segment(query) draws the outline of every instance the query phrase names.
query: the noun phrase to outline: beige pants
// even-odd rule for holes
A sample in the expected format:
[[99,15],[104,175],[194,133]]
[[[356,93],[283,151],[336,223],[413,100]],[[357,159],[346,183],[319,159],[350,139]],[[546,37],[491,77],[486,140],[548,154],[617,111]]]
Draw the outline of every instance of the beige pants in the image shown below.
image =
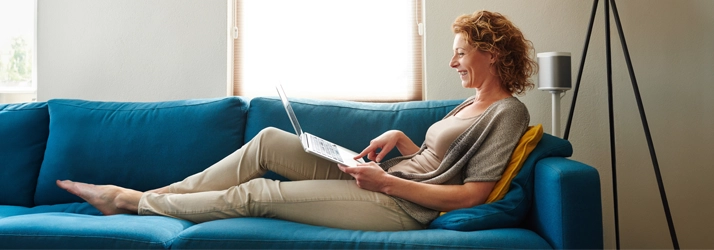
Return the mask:
[[[241,217],[264,217],[281,219],[308,224],[346,229],[385,231],[423,229],[422,225],[407,214],[387,195],[362,189],[358,187],[350,175],[341,172],[335,164],[304,152],[297,136],[274,128],[266,128],[252,140],[241,148],[205,170],[169,186],[169,194],[144,193],[139,204],[139,214],[146,215],[158,214],[187,220],[199,223],[217,219]],[[269,170],[292,180],[288,183],[260,178]]]

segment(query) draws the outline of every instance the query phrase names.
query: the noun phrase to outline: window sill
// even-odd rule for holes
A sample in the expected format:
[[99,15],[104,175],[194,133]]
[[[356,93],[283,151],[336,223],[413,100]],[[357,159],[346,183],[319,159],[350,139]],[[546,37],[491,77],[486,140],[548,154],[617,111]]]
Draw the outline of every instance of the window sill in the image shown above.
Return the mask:
[[32,87],[0,87],[0,94],[25,94],[34,93],[36,92],[36,88]]

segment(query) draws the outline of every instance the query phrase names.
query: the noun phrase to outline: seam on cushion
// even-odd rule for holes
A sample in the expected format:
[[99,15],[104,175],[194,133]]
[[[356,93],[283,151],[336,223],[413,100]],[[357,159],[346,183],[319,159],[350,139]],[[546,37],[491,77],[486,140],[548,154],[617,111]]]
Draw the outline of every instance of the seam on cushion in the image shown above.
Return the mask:
[[[390,112],[399,112],[403,110],[419,110],[439,108],[443,108],[457,106],[460,104],[442,104],[438,106],[411,108],[401,108],[394,110],[371,109],[363,108],[359,108],[339,106],[335,105],[323,104],[316,104],[308,103],[298,100],[291,100],[290,103],[298,103],[304,105],[308,105],[314,107],[318,106],[321,107],[326,107],[346,109],[359,110],[369,111]],[[273,101],[280,102],[278,99],[264,98],[264,100],[269,100]],[[390,103],[383,103],[390,105],[397,105]],[[360,102],[355,102],[358,103]]]
[[30,111],[34,111],[42,109],[46,109],[48,107],[46,106],[44,107],[29,108],[17,109],[0,109],[0,112],[15,112]]
[[172,237],[168,240],[162,243],[164,249],[171,249],[174,242],[179,238],[180,238],[180,234],[184,231],[188,229],[188,228],[189,227],[185,228],[179,232],[177,233]]
[[[48,108],[48,104],[46,103],[43,105],[38,107],[26,108],[22,108],[16,106],[20,106],[25,106],[23,105],[17,105],[11,104],[7,105],[1,109],[0,110],[0,111],[5,112],[17,111],[16,112],[31,110],[33,111],[42,109],[46,109]],[[15,106],[17,107],[13,107],[11,106]],[[37,104],[40,105],[42,104]]]
[[[118,109],[98,108],[89,108],[74,104],[62,103],[57,103],[53,102],[54,105],[60,105],[78,108],[90,110],[100,110],[120,112],[132,111],[143,110],[151,110],[166,109],[179,108],[196,106],[200,106],[210,104],[223,100],[225,99],[221,99],[213,101],[191,104],[185,104],[177,106],[162,107],[146,108],[137,108],[125,110]],[[126,102],[113,102],[120,104],[153,104],[151,103],[127,102]],[[93,102],[96,103],[112,103],[110,102]],[[155,102],[154,104],[163,103],[161,102]],[[92,102],[91,100],[86,102]]]
[[[177,106],[162,107],[144,108],[136,108],[125,110],[119,109],[97,108],[91,108],[80,106],[80,105],[64,103],[52,102],[53,105],[59,105],[72,107],[90,110],[102,110],[109,111],[122,112],[142,110],[155,110],[164,109],[181,108],[186,107],[201,106],[211,104],[222,101],[228,99],[232,98],[222,98],[215,100],[206,102],[190,104],[184,104]],[[172,101],[160,102],[147,102],[143,103],[139,102],[101,102],[85,101],[87,102],[100,103],[104,103],[109,104],[107,103],[128,104],[152,104],[167,103]],[[77,101],[83,101],[82,99]]]
[[[282,239],[276,240],[242,239],[222,239],[210,238],[195,236],[190,236],[180,235],[177,237],[189,241],[202,241],[209,242],[218,241],[225,242],[230,241],[243,243],[246,242],[254,242],[258,243],[263,242],[268,242],[295,243],[306,242],[310,243],[313,242],[318,243],[322,242],[331,243],[335,242],[338,243],[348,243],[361,244],[365,243],[370,244],[393,245],[408,246],[430,246],[450,249],[455,248],[462,248],[471,249],[484,248],[493,249],[493,246],[480,245],[476,246],[464,246],[462,243],[457,246],[445,244],[439,244],[425,243],[421,244],[407,243],[398,243],[369,240],[362,240],[358,241],[350,240],[325,240],[321,239],[307,240],[284,240]],[[454,231],[447,229],[424,229],[424,230],[447,231]],[[546,244],[550,245],[547,241],[543,240]]]
[[[21,237],[29,237],[33,238],[40,237],[75,238],[82,238],[103,239],[107,239],[124,241],[131,242],[147,243],[152,245],[156,245],[160,244],[164,246],[168,246],[166,243],[171,241],[148,241],[133,239],[123,238],[119,237],[105,236],[79,235],[74,235],[52,234],[42,234],[32,235],[22,234],[4,233],[0,233],[0,236]],[[172,237],[175,238],[177,237]]]
[[[248,242],[256,242],[254,243],[269,242],[273,243],[277,242],[282,244],[287,243],[350,243],[359,245],[362,244],[396,245],[404,246],[408,248],[415,247],[420,247],[427,246],[431,247],[448,248],[455,248],[455,246],[451,245],[441,244],[432,244],[426,243],[422,244],[404,243],[398,243],[379,241],[360,241],[338,240],[322,240],[318,239],[314,240],[260,240],[252,239],[248,240],[242,239],[218,239],[198,237],[186,237],[180,236],[178,237],[190,241],[199,241],[212,242],[217,241],[224,242],[231,241],[243,243]],[[471,249],[475,246],[466,246],[460,245],[456,247],[456,248]]]

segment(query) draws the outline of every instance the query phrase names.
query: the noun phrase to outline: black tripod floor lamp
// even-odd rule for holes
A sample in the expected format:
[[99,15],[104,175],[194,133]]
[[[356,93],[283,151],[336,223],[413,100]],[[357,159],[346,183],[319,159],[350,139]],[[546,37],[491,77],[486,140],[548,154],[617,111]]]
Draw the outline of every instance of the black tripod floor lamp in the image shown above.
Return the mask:
[[[615,231],[616,235],[616,246],[618,250],[620,247],[618,205],[616,167],[615,138],[613,118],[612,73],[611,57],[610,34],[610,19],[609,15],[611,3],[615,21],[630,77],[640,116],[650,153],[657,182],[674,249],[680,249],[672,219],[655,151],[636,79],[629,54],[616,5],[615,0],[605,0],[604,9],[606,46],[608,105],[611,159],[612,173],[614,208]],[[584,47],[579,68],[570,109],[563,138],[567,140],[568,138],[579,89],[580,82],[587,53],[594,20],[597,10],[599,0],[594,0]]]

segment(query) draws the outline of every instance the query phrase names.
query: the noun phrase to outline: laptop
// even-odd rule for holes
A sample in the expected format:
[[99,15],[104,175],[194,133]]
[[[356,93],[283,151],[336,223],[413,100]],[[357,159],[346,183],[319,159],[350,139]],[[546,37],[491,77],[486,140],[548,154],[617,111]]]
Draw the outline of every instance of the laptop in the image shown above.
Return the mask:
[[352,167],[359,163],[364,163],[363,159],[355,160],[354,157],[359,154],[355,152],[313,135],[306,132],[303,132],[295,114],[287,98],[281,85],[277,85],[276,89],[296,133],[299,137],[306,152],[330,161],[336,163]]

